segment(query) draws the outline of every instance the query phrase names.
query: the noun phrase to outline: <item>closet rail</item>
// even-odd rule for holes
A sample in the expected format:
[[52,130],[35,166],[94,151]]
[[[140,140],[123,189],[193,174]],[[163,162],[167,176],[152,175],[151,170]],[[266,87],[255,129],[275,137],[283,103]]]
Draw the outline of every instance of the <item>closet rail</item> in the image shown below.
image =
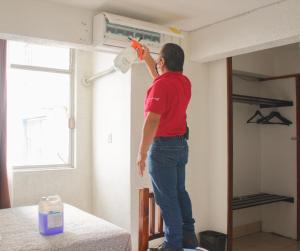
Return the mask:
[[267,204],[284,201],[285,202],[294,203],[294,198],[292,197],[278,195],[263,193],[258,193],[260,194],[256,194],[238,197],[234,197],[232,203],[232,210],[234,210],[252,207]]
[[234,94],[232,96],[233,102],[245,103],[255,105],[259,105],[261,109],[262,108],[279,107],[289,106],[293,106],[293,101],[274,99],[266,98],[250,96]]

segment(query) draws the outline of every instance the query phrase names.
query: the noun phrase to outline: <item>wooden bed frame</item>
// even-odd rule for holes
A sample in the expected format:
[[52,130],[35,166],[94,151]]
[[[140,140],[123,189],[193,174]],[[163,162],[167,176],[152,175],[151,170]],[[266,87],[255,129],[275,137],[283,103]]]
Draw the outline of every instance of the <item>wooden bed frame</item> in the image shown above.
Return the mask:
[[[149,245],[149,241],[164,237],[163,226],[163,220],[160,209],[156,206],[153,192],[149,192],[149,188],[139,189],[139,232],[138,247],[138,251],[147,251]],[[156,220],[155,213],[157,207],[158,208],[158,212],[157,219],[158,217],[157,231],[155,226]]]

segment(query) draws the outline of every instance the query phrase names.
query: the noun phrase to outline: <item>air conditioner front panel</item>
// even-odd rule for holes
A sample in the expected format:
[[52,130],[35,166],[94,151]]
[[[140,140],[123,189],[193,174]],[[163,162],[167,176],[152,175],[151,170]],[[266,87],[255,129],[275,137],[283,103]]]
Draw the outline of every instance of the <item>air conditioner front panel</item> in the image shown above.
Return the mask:
[[167,34],[172,36],[176,36],[182,38],[183,38],[183,34],[179,32],[175,32],[170,28],[139,20],[133,19],[126,17],[116,15],[109,13],[104,13],[106,12],[99,14],[100,15],[104,15],[105,18],[107,22],[114,24],[123,25],[136,28],[137,29],[148,30],[159,33]]
[[128,18],[106,13],[102,13],[94,16],[93,37],[93,42],[95,46],[100,48],[110,46],[108,47],[124,48],[130,45],[128,37],[133,37],[138,39],[142,37],[142,43],[148,46],[151,53],[158,53],[163,45],[164,44],[170,42],[175,43],[181,45],[182,37],[177,35],[171,34],[168,32],[163,32],[168,28],[164,27],[158,26],[159,28],[155,29],[151,26],[156,26],[143,21],[135,20]]

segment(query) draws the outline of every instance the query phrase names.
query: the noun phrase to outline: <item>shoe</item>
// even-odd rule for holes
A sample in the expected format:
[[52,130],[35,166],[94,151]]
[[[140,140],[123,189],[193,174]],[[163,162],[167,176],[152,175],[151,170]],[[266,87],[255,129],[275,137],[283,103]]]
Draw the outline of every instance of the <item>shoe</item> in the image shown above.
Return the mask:
[[168,247],[166,242],[164,242],[161,244],[156,248],[149,248],[148,251],[183,251],[183,248],[178,248]]
[[183,235],[183,248],[190,249],[194,249],[198,247],[199,246],[197,238],[195,233],[193,232],[184,232]]

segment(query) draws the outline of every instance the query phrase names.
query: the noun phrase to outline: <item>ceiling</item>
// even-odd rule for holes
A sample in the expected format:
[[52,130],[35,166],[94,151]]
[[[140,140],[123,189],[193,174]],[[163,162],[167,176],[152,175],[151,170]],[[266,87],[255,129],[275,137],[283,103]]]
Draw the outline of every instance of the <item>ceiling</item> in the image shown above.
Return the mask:
[[186,31],[190,31],[232,17],[278,2],[284,1],[286,0],[149,0],[70,0],[44,0],[88,9],[96,11],[105,11],[126,16],[160,24],[172,24]]

